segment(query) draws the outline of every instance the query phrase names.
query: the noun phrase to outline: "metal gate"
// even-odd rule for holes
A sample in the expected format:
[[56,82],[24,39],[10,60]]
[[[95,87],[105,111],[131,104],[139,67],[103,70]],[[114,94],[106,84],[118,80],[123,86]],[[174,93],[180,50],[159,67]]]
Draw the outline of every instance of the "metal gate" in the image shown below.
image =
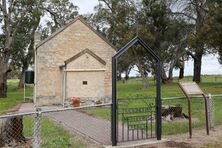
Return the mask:
[[148,105],[141,107],[133,107],[121,108],[121,104],[117,112],[118,129],[117,131],[118,137],[117,141],[119,142],[123,142],[139,140],[154,138],[156,137],[155,130],[155,108],[153,104],[148,104]]
[[[120,49],[118,51],[112,58],[112,119],[111,123],[112,129],[111,133],[112,137],[112,146],[116,146],[120,139],[124,141],[125,137],[126,137],[124,131],[122,134],[122,138],[120,138],[118,133],[119,129],[120,131],[118,119],[119,113],[119,110],[122,115],[123,122],[122,123],[123,125],[121,130],[125,130],[125,126],[126,124],[126,129],[129,134],[128,134],[126,139],[130,140],[130,136],[133,141],[135,138],[134,134],[136,129],[138,135],[141,135],[138,139],[144,138],[143,137],[141,133],[141,132],[145,131],[146,128],[148,128],[148,121],[146,121],[143,115],[144,111],[143,112],[141,106],[137,109],[130,108],[121,110],[118,106],[117,94],[116,91],[117,65],[117,61],[120,56],[126,52],[133,46],[138,44],[142,46],[149,55],[153,58],[155,65],[156,88],[155,107],[155,126],[156,136],[157,140],[161,140],[161,84],[160,86],[161,80],[160,74],[161,68],[161,64],[159,56],[158,56],[138,35]],[[151,111],[147,111],[145,116],[149,117]],[[133,115],[136,117],[131,117],[131,115]]]

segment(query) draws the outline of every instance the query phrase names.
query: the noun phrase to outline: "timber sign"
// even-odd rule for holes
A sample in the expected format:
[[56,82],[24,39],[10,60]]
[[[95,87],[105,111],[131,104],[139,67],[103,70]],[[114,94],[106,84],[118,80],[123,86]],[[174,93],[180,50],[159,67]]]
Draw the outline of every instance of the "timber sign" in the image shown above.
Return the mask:
[[209,134],[208,113],[207,102],[208,104],[207,97],[197,84],[195,82],[185,83],[179,82],[179,85],[186,97],[188,101],[188,105],[189,119],[189,134],[191,139],[192,137],[192,126],[191,109],[191,99],[192,95],[202,95],[205,101],[205,109],[206,125],[206,131],[208,136]]

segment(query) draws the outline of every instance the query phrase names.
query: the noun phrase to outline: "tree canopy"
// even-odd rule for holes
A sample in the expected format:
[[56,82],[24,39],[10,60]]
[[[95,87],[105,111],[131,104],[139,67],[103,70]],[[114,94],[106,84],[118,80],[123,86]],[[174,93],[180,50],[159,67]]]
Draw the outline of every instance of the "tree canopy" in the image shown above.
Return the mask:
[[[13,69],[21,70],[21,74],[20,78],[23,78],[24,73],[33,61],[34,53],[34,36],[36,31],[38,30],[42,32],[42,38],[46,37],[55,31],[55,30],[64,25],[70,20],[74,18],[78,13],[77,6],[75,6],[67,0],[28,0],[30,1],[23,0],[19,1],[13,0],[0,0],[0,27],[1,25],[0,40],[1,44],[0,45],[0,97],[6,97],[7,93],[7,75],[10,70],[10,66],[14,67]],[[40,22],[44,19],[46,21],[45,26],[40,26]]]
[[[123,0],[119,1],[113,0],[99,0],[99,4],[95,8],[95,13],[86,16],[87,20],[102,34],[118,48],[120,48],[133,38],[134,36],[138,35],[159,55],[161,60],[162,82],[167,83],[173,80],[173,68],[180,68],[180,78],[183,78],[184,65],[184,61],[191,57],[194,61],[194,68],[193,81],[200,82],[202,58],[204,54],[218,53],[220,62],[222,65],[222,35],[221,31],[222,27],[222,4],[221,0],[146,0],[137,1],[133,0]],[[14,0],[0,0],[0,93],[0,97],[6,97],[7,87],[7,74],[13,69],[21,72],[20,77],[22,83],[23,74],[33,62],[34,50],[34,36],[36,31],[40,32],[42,39],[46,38],[56,30],[75,18],[78,14],[78,7],[68,0],[22,0],[18,1]],[[120,74],[125,73],[125,79],[127,79],[130,71],[134,66],[138,67],[138,71],[143,79],[144,87],[148,87],[147,77],[149,73],[155,76],[155,64],[149,56],[143,50],[140,46],[134,46],[131,50],[119,59],[118,68],[118,78],[122,79]]]

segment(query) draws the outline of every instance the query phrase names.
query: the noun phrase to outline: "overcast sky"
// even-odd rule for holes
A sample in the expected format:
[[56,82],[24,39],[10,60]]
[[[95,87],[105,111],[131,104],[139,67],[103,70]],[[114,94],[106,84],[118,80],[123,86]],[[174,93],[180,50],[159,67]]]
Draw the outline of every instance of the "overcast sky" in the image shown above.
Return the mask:
[[[217,59],[218,56],[216,55],[210,55],[203,57],[202,64],[202,74],[222,74],[222,67],[219,63]],[[69,0],[75,3],[73,4],[76,5],[79,7],[79,14],[81,14],[92,13],[94,10],[94,5],[95,7],[98,3],[98,0]],[[193,61],[191,60],[188,62],[186,62],[185,67],[185,75],[193,75]],[[174,70],[174,76],[177,76],[179,72],[179,71]],[[133,75],[135,75],[135,72],[133,72]]]
[[79,13],[82,14],[88,13],[92,13],[94,9],[94,5],[95,7],[98,3],[98,0],[69,0],[75,4],[73,5],[77,5],[79,8]]

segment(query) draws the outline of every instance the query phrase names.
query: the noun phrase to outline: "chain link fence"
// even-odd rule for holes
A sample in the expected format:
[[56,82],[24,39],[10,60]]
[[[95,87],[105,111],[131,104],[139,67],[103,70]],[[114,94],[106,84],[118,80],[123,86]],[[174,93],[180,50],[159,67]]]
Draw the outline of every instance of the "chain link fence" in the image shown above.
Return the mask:
[[104,105],[89,106],[85,107],[67,108],[56,109],[50,110],[46,110],[36,109],[36,111],[27,113],[19,113],[17,114],[0,116],[0,147],[7,148],[12,148],[16,147],[21,148],[27,148],[31,147],[35,148],[44,147],[90,147],[95,144],[102,145],[111,145],[111,108],[111,104],[102,104]]
[[[98,145],[111,145],[111,104],[103,104],[94,106],[63,108],[50,110],[42,109],[38,109],[33,112],[13,114],[0,116],[0,147],[7,148],[17,147],[20,148],[26,147],[27,148],[32,147],[36,148],[43,147],[92,147],[90,144],[99,144],[93,147],[100,147]],[[186,133],[189,127],[188,122],[188,115],[187,102],[186,98],[166,98],[162,100],[163,107],[162,110],[162,127],[163,135]],[[222,102],[222,95],[209,95],[208,102],[209,125],[211,130],[215,129],[215,125],[222,125],[222,112],[221,108]],[[205,128],[205,121],[204,100],[199,97],[195,98],[192,98],[192,128]],[[136,120],[135,125],[143,123],[142,121],[136,121],[142,118],[136,114],[148,110],[146,109],[142,110],[135,107],[134,104],[132,109],[130,102],[124,111],[128,114],[124,114],[128,120],[129,112],[135,112]],[[132,130],[133,137],[142,136],[146,137],[146,133],[147,129],[143,131],[143,127],[139,127]],[[123,122],[121,117],[120,120],[120,125],[124,127],[127,125],[131,125],[132,123]],[[148,122],[151,127],[149,128],[155,129],[155,125],[150,124],[156,122],[149,119]],[[120,136],[118,140],[122,139],[126,139]],[[149,117],[155,117],[152,113]],[[123,131],[123,129],[119,128],[119,131]],[[128,130],[124,130],[121,135]],[[137,106],[141,106],[140,102]],[[153,136],[155,136],[154,132]]]
[[34,136],[34,123],[35,125],[33,113],[28,113],[30,114],[25,114],[9,115],[1,116],[0,119],[0,147],[8,148],[13,147],[17,147],[21,148],[26,147],[28,148],[33,146],[34,142],[33,138]]

